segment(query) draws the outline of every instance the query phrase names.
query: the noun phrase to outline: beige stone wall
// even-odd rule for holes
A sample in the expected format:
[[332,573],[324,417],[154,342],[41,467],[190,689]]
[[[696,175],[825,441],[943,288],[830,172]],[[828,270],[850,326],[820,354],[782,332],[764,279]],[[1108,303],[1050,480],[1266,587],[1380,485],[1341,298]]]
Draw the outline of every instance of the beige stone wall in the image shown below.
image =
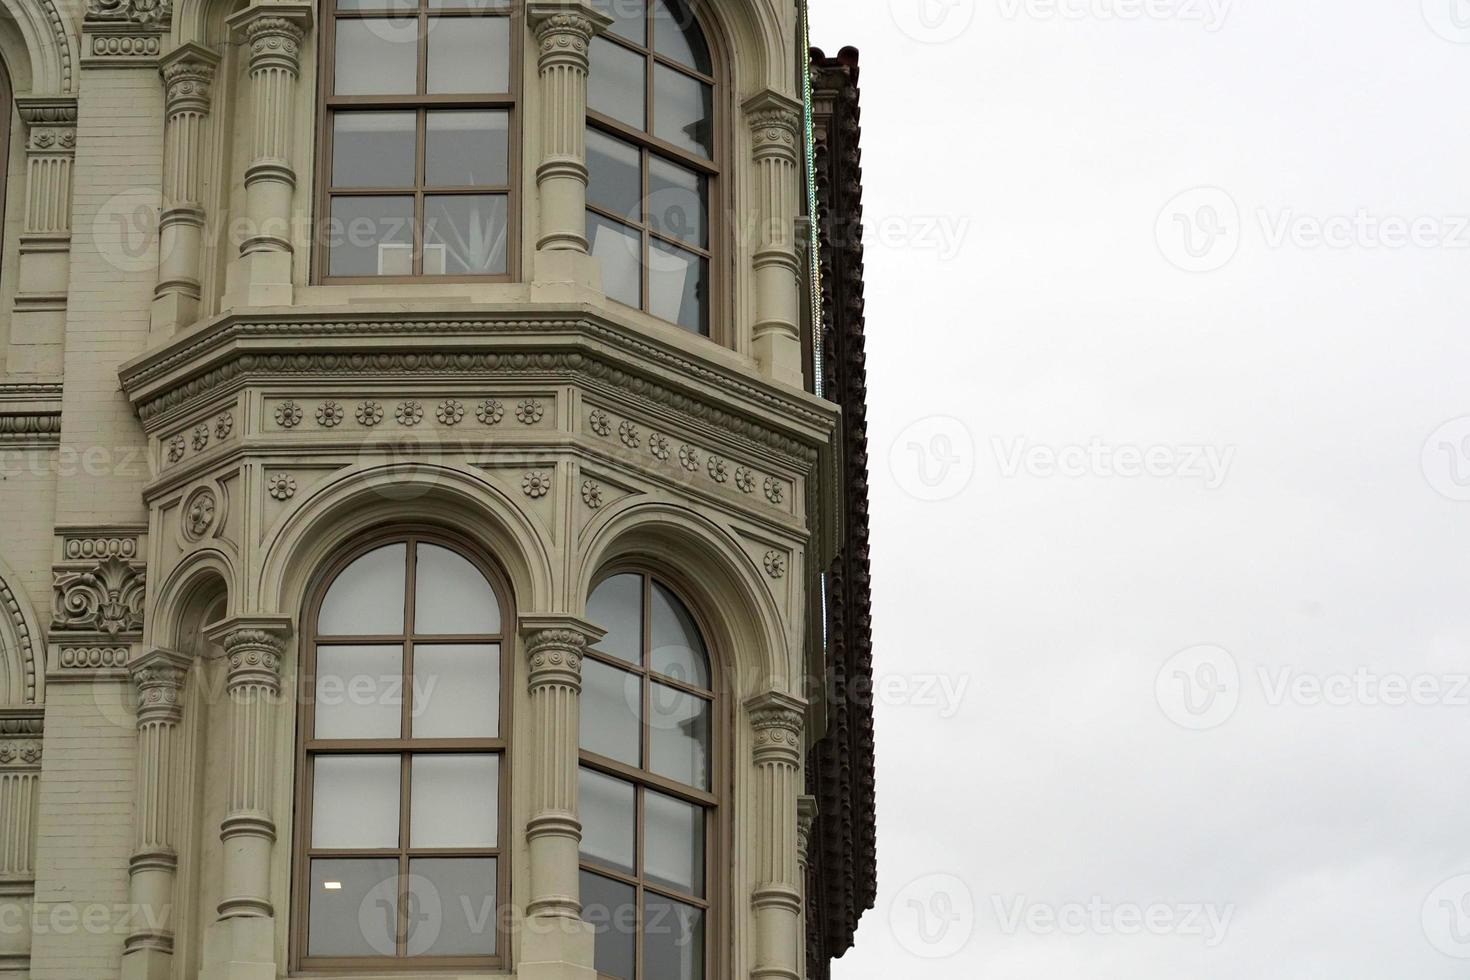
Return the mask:
[[[316,18],[311,5],[181,2],[165,18],[150,0],[98,0],[84,13],[46,0],[2,0],[0,50],[18,83],[0,281],[0,451],[26,463],[0,472],[0,581],[15,598],[0,617],[0,650],[19,737],[31,738],[34,817],[21,820],[0,782],[0,846],[32,857],[29,867],[0,869],[0,909],[39,909],[35,934],[0,934],[0,976],[255,980],[286,975],[289,964],[298,634],[308,583],[336,550],[377,525],[434,522],[468,535],[503,567],[515,590],[510,867],[513,903],[549,928],[516,931],[509,959],[517,976],[592,980],[590,936],[576,921],[576,813],[531,774],[575,769],[577,733],[553,698],[574,698],[589,583],[607,562],[636,555],[685,582],[711,627],[722,680],[728,870],[716,899],[719,977],[795,978],[801,969],[797,813],[800,788],[807,601],[832,495],[833,407],[802,392],[796,249],[799,105],[792,75],[795,4],[726,0],[698,5],[728,68],[720,111],[728,128],[729,342],[721,346],[605,300],[596,263],[576,246],[583,190],[574,166],[540,167],[579,128],[586,42],[602,18],[578,0],[529,2],[523,30],[521,282],[506,284],[316,286],[306,239],[239,254],[240,232],[283,217],[306,229],[312,204]],[[256,121],[277,118],[290,134],[288,153],[263,181]],[[184,185],[197,188],[198,237],[167,217]],[[264,782],[245,779],[263,759]]]

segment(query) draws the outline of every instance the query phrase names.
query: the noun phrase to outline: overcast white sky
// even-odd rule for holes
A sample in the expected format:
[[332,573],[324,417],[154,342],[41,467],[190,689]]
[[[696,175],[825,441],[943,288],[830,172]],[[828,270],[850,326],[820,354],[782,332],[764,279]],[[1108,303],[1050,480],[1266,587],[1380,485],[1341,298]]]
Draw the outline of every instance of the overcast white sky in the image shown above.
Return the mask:
[[814,0],[813,43],[862,49],[876,640],[878,645],[881,898],[836,974],[840,979],[1437,980],[1470,975],[1470,856],[1470,295],[1470,2],[1447,0]]

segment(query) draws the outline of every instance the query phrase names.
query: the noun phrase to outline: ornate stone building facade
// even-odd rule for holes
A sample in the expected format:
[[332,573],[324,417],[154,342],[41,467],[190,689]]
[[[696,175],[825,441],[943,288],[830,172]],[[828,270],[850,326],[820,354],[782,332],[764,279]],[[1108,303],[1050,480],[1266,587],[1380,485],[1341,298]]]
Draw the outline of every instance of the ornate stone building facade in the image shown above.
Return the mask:
[[783,0],[0,0],[5,171],[0,304],[0,975],[39,980],[260,980],[288,976],[817,980],[846,949],[875,892],[866,497],[855,53],[808,59],[802,6]]

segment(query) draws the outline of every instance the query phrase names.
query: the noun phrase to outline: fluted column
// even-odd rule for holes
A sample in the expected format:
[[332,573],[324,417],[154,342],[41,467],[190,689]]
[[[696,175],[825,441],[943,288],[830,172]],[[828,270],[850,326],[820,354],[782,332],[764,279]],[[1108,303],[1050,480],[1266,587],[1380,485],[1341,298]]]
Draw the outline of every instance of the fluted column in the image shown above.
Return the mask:
[[762,372],[771,378],[799,388],[804,384],[800,331],[801,272],[796,241],[796,222],[800,211],[802,104],[768,89],[744,104],[752,136],[758,231],[753,267],[756,290],[756,316],[753,331],[753,350]]
[[579,619],[564,616],[522,617],[521,628],[529,676],[531,738],[529,763],[531,814],[526,831],[530,872],[530,886],[520,976],[525,977],[564,977],[585,971],[590,980],[592,961],[592,933],[582,919],[578,885],[581,830],[577,806],[581,665],[585,648],[602,637],[603,631]]
[[273,756],[275,707],[280,695],[280,671],[285,638],[277,631],[245,626],[224,635],[230,761],[228,809],[219,832],[225,847],[223,899],[217,908],[221,919],[267,917],[274,913],[270,900],[270,862],[276,831],[272,802],[272,773],[278,762]]
[[594,8],[589,0],[535,0],[526,8],[539,45],[540,158],[536,169],[540,214],[535,280],[540,281],[585,281],[593,278],[588,252],[585,209],[588,178],[585,141],[590,40],[611,25],[611,17]]
[[755,697],[746,703],[754,736],[752,760],[756,771],[756,884],[752,899],[755,921],[756,959],[751,975],[754,980],[797,980],[802,976],[804,943],[801,933],[801,892],[798,837],[798,798],[801,794],[804,704],[788,695],[774,692]]
[[136,723],[138,731],[135,812],[135,846],[129,869],[133,931],[125,938],[122,975],[125,980],[165,980],[171,973],[174,934],[172,925],[177,865],[174,806],[177,779],[179,724],[182,718],[182,695],[188,674],[189,658],[159,649],[137,660],[129,669],[138,699]]
[[162,340],[195,321],[199,312],[201,255],[206,219],[203,203],[202,172],[206,161],[204,151],[205,124],[210,110],[212,85],[219,58],[211,49],[187,42],[165,58],[160,68],[165,86],[164,184],[160,226],[160,267],[152,313],[152,330],[155,340]]
[[72,177],[76,147],[77,106],[75,97],[19,96],[15,101],[21,118],[26,124],[26,179],[23,188],[23,222],[19,239],[18,277],[11,326],[7,372],[59,377],[62,372],[63,340],[69,280],[69,260],[71,241]]
[[244,33],[249,50],[253,114],[250,162],[245,171],[247,233],[239,243],[240,256],[227,273],[227,304],[233,306],[290,305],[292,298],[292,220],[296,180],[293,139],[301,50],[311,19],[312,5],[293,3],[263,3],[248,8],[230,19],[230,25]]
[[37,794],[41,769],[43,718],[43,707],[28,707],[0,709],[0,974],[26,976],[31,952],[31,920],[35,886],[35,851]]

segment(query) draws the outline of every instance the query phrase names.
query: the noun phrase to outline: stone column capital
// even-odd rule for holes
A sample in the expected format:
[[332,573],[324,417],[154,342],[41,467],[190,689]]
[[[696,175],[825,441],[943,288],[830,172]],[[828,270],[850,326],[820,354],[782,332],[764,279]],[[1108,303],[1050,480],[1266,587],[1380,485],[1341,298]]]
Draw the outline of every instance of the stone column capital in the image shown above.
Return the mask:
[[192,111],[202,114],[208,113],[211,89],[220,59],[219,55],[211,49],[194,42],[187,42],[178,46],[160,61],[160,72],[165,83],[166,114],[171,117],[183,112]]
[[155,649],[129,664],[129,672],[138,697],[137,721],[140,727],[151,723],[176,724],[182,719],[182,693],[191,663],[191,658],[169,650]]
[[284,69],[294,75],[298,72],[303,40],[313,21],[313,5],[293,2],[250,5],[227,20],[231,28],[244,32],[251,52],[251,71],[259,71],[270,68]]
[[574,50],[580,42],[582,57],[586,57],[586,48],[592,38],[604,32],[613,22],[611,16],[599,10],[588,0],[533,0],[527,6],[527,17],[541,46],[542,57],[561,49]]
[[263,687],[273,694],[279,691],[282,656],[292,631],[290,618],[265,616],[257,617],[241,616],[228,619],[213,625],[206,632],[206,637],[224,648],[227,674],[226,688],[232,691],[246,687]]
[[815,796],[803,795],[797,799],[798,833],[798,861],[806,865],[810,857],[811,836],[818,814],[818,804]]
[[533,689],[548,684],[560,684],[580,691],[581,661],[587,647],[599,641],[606,632],[581,618],[563,615],[521,616],[520,626],[530,671],[530,684]]
[[[43,747],[44,709],[40,704],[0,709],[0,770],[39,770]],[[0,866],[4,863],[0,857]]]
[[798,159],[803,125],[803,105],[798,101],[768,88],[744,102],[743,106],[752,135],[756,155],[775,153],[794,159]]
[[802,700],[780,692],[770,692],[748,699],[745,704],[755,736],[754,743],[755,762],[759,765],[785,763],[799,768],[802,756],[805,704]]

